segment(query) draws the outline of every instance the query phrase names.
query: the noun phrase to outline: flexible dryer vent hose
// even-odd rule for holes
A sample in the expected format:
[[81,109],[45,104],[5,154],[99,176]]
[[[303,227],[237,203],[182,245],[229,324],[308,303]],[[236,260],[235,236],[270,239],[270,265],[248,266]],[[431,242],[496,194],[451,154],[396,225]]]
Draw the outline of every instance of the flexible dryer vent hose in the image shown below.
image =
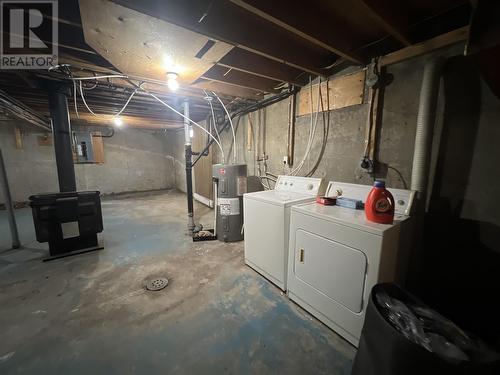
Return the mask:
[[443,59],[433,59],[425,64],[420,94],[415,142],[411,182],[411,189],[417,191],[418,196],[424,196],[427,188],[431,155],[432,139],[435,120],[441,73],[441,69],[443,65]]

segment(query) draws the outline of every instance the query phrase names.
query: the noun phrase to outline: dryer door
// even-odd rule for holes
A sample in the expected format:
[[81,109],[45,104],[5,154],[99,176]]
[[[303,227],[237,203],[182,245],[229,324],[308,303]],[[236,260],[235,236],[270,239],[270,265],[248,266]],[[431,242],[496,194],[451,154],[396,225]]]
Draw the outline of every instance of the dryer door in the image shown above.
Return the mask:
[[318,292],[355,313],[361,313],[363,306],[363,296],[367,266],[367,260],[364,253],[356,249],[324,237],[299,229],[296,233],[294,272],[297,278]]

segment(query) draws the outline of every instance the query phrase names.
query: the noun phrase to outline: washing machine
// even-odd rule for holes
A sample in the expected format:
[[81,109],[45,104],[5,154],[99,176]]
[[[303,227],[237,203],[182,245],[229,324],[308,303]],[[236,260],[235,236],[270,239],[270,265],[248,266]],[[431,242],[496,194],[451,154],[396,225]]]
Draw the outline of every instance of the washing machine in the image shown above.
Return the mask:
[[319,178],[311,178],[292,176],[278,176],[274,190],[263,191],[244,194],[243,198],[244,230],[245,234],[244,247],[245,263],[283,290],[287,288],[287,270],[290,210],[293,205],[314,201],[317,195],[324,192],[323,180]]
[[[398,281],[398,267],[405,267],[398,258],[403,243],[407,241],[402,235],[402,225],[408,221],[415,192],[407,190],[389,189],[396,201],[395,218],[393,225],[372,223],[366,220],[364,210],[358,210],[336,206],[326,206],[315,203],[302,204],[291,207],[288,273],[287,283],[289,298],[301,306],[354,345],[358,345],[371,288],[379,282]],[[329,182],[326,196],[342,196],[365,201],[371,186],[335,182]]]

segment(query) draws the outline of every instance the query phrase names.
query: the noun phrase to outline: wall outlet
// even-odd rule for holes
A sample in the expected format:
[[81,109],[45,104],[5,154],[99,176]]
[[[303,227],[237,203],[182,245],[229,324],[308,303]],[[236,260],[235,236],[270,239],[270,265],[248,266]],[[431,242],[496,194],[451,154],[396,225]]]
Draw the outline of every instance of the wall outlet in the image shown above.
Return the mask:
[[288,165],[289,163],[289,158],[288,156],[284,156],[283,159],[283,161],[284,165]]

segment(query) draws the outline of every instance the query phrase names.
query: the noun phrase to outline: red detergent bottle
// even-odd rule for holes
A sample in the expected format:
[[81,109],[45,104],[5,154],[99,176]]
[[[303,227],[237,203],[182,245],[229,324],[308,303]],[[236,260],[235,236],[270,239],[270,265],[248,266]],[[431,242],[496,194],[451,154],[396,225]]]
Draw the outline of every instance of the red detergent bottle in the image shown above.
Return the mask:
[[394,219],[394,211],[395,203],[392,195],[385,187],[385,181],[375,181],[374,185],[367,198],[365,204],[365,212],[367,220],[378,223],[385,224],[392,224]]

